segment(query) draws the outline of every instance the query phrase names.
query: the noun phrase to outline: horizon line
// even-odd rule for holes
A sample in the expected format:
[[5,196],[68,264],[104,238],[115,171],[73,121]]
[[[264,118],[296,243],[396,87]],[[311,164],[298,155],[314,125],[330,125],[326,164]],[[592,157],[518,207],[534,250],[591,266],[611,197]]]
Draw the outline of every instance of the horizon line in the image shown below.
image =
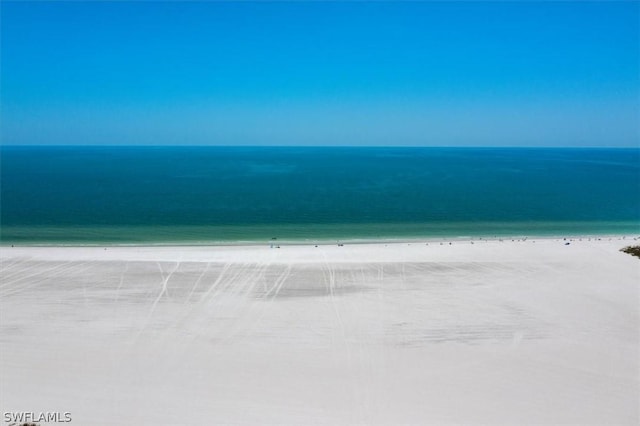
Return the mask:
[[124,147],[141,148],[146,147],[151,148],[166,147],[179,148],[177,147],[192,148],[285,148],[429,148],[440,149],[444,148],[451,149],[636,149],[640,149],[640,145],[632,146],[546,146],[524,145],[458,145],[454,146],[440,145],[256,145],[244,144],[240,145],[194,144],[8,144],[0,143],[0,147],[14,148],[43,147],[81,147],[85,148],[94,147]]

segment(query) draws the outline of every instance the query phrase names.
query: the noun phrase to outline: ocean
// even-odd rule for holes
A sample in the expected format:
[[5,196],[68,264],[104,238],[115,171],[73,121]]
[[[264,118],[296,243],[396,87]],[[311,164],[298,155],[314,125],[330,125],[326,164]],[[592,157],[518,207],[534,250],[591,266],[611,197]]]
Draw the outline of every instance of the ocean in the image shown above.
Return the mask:
[[0,244],[195,244],[235,242],[310,241],[514,236],[640,234],[640,149],[496,148],[268,147],[185,147],[163,146],[146,147],[88,146],[31,147],[1,146],[0,151]]

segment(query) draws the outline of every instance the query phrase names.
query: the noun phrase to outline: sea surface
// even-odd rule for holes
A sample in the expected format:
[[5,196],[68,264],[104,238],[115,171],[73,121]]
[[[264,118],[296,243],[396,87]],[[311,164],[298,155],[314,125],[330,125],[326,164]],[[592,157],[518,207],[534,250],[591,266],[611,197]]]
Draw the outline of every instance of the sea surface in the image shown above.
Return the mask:
[[2,146],[0,150],[0,240],[2,244],[199,243],[226,242],[312,241],[397,238],[464,237],[624,234],[640,235],[640,149],[419,148],[249,147],[32,147]]

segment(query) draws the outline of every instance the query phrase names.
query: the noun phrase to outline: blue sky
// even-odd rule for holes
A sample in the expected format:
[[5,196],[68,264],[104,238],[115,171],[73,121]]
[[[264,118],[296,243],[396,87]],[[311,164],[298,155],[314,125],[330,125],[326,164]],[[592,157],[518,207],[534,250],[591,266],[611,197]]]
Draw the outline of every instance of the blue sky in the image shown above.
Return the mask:
[[1,2],[1,111],[3,144],[176,144],[251,145],[394,145],[457,146],[640,146],[640,7],[638,2],[438,3],[328,2],[235,2]]

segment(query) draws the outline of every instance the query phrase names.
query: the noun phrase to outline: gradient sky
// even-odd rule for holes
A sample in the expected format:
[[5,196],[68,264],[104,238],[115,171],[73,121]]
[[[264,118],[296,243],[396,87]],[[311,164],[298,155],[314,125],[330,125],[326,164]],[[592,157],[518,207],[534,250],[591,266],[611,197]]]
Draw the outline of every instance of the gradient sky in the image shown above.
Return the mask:
[[198,2],[1,2],[1,111],[3,144],[176,144],[249,145],[394,145],[457,146],[596,146],[627,147],[640,145],[640,2],[449,3],[311,2],[250,3]]

